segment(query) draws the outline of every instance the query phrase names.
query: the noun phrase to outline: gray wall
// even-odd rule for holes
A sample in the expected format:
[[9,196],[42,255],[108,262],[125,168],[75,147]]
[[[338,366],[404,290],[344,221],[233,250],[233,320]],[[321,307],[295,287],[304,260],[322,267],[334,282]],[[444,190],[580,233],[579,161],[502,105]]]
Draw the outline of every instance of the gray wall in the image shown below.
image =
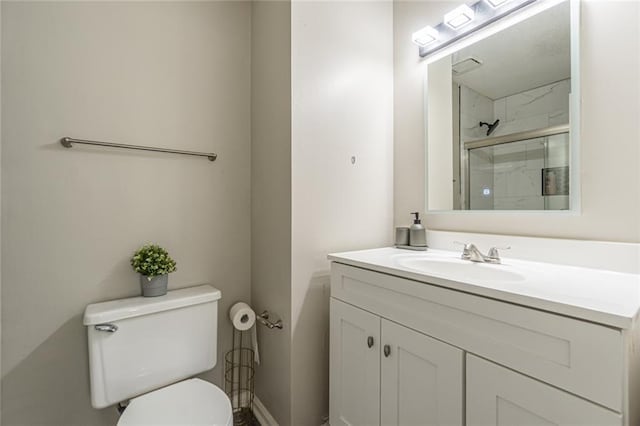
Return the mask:
[[290,348],[291,312],[291,103],[291,4],[287,1],[254,1],[252,7],[252,81],[251,128],[252,132],[251,193],[252,210],[251,259],[252,280],[251,295],[253,308],[259,313],[266,309],[284,321],[284,330],[270,330],[262,326],[258,327],[261,362],[256,368],[255,393],[282,426],[290,424],[291,396],[290,392],[291,362]]
[[[95,410],[90,406],[86,335],[81,313],[89,303],[139,294],[137,277],[127,261],[140,244],[151,240],[165,246],[178,261],[178,271],[170,276],[171,289],[207,282],[221,289],[218,367],[204,376],[221,385],[222,355],[231,344],[230,323],[225,317],[231,302],[250,299],[250,65],[250,2],[173,3],[169,2],[2,2],[2,211],[2,425],[114,425],[116,409]],[[215,152],[220,156],[214,164],[199,158],[82,147],[65,150],[56,141],[64,136]]]
[[[427,228],[439,230],[633,242],[640,242],[640,122],[640,78],[640,28],[639,24],[640,2],[594,0],[582,2],[581,53],[582,104],[580,152],[582,210],[580,214],[528,214],[498,213],[469,215],[456,213],[429,214],[425,219]],[[444,14],[457,4],[450,1],[396,1],[394,5],[394,188],[395,221],[397,225],[408,224],[408,211],[424,211],[424,152],[423,85],[426,64],[418,56],[417,47],[410,42],[411,33],[426,25],[434,25],[440,22]]]

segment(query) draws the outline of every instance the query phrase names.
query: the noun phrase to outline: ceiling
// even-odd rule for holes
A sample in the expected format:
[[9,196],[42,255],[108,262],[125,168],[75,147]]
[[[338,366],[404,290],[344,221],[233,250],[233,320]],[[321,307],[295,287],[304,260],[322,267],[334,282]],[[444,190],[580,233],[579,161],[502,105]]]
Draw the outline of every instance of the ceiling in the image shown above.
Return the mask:
[[452,55],[452,63],[454,64],[470,57],[480,60],[483,65],[458,76],[454,76],[454,81],[470,88],[492,99],[496,99],[569,78],[571,74],[570,53],[570,23],[569,2],[564,2],[457,52]]

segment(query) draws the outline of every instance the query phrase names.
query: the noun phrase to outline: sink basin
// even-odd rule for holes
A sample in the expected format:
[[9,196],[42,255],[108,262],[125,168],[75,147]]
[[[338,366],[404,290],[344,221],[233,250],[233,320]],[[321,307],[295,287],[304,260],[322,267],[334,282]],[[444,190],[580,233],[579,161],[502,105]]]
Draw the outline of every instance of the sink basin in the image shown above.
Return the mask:
[[521,281],[525,279],[524,275],[512,270],[507,265],[476,263],[455,258],[423,257],[412,257],[402,257],[397,260],[400,266],[427,274],[459,281],[479,280],[480,281]]

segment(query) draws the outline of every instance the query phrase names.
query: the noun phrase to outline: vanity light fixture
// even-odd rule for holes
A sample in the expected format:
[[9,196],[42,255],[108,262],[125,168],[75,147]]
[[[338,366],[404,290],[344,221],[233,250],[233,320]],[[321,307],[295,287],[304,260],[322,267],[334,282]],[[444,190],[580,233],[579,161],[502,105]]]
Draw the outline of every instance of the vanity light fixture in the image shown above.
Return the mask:
[[464,4],[445,14],[444,18],[444,22],[452,29],[457,30],[465,26],[473,21],[475,14],[474,10],[465,4]]
[[435,29],[429,26],[426,26],[420,30],[413,33],[412,36],[412,41],[419,46],[423,47],[437,40],[439,36],[439,32]]
[[462,4],[444,16],[444,21],[433,27],[426,27],[412,34],[412,41],[419,46],[420,57],[425,57],[442,49],[484,27],[530,4],[540,1],[558,2],[562,0],[477,0],[472,4]]
[[511,0],[486,0],[487,3],[493,8],[497,8],[509,2]]

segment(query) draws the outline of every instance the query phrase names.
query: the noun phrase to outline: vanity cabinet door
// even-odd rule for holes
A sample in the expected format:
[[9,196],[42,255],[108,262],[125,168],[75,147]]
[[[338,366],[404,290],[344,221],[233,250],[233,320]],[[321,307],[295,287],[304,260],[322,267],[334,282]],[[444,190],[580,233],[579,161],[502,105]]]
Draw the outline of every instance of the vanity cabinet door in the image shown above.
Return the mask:
[[461,426],[463,422],[463,368],[464,358],[462,350],[382,318],[381,403],[381,425],[424,425]]
[[467,355],[466,374],[466,405],[468,426],[496,426],[500,425],[519,426],[574,425],[587,426],[591,425],[596,426],[622,425],[621,415],[560,390],[472,355]]
[[330,304],[330,425],[335,426],[349,425],[360,426],[375,426],[380,424],[380,357],[381,353],[380,332],[380,317],[332,298]]

